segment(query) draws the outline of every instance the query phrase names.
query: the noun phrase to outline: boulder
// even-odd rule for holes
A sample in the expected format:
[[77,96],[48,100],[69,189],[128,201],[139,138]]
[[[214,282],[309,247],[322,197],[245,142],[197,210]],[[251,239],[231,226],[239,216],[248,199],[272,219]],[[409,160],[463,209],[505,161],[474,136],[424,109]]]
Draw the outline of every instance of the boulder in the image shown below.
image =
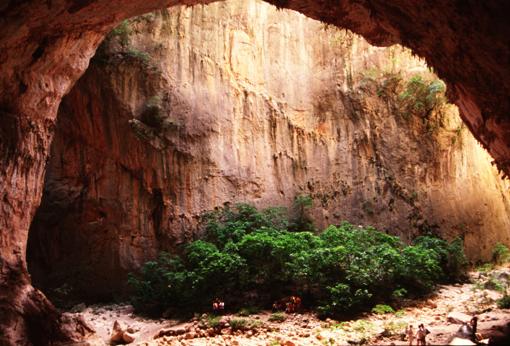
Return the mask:
[[122,327],[120,323],[116,320],[114,323],[112,330],[112,334],[110,339],[110,343],[113,344],[128,344],[133,342],[136,338],[136,336],[134,332],[134,329],[130,327],[124,328]]
[[454,324],[458,324],[469,323],[472,317],[466,314],[459,312],[452,312],[448,314],[447,319],[448,322]]
[[281,346],[295,346],[295,343],[289,340],[285,341],[282,344],[281,342]]
[[477,344],[468,339],[456,337],[455,336],[449,344],[450,345],[475,345]]

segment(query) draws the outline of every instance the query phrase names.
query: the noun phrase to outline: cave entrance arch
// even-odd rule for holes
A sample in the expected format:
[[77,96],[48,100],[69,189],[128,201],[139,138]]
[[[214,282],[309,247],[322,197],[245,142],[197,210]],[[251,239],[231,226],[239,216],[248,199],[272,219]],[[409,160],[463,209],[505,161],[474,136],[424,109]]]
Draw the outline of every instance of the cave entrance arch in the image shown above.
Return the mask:
[[[122,19],[169,5],[174,5],[178,1],[119,1],[118,6],[113,6],[109,0],[79,1],[11,3],[0,6],[2,31],[0,42],[1,127],[2,141],[0,147],[2,166],[0,173],[0,193],[2,197],[1,225],[2,267],[0,281],[1,288],[0,323],[5,340],[27,340],[27,328],[45,335],[54,335],[50,330],[58,329],[55,312],[43,297],[31,288],[25,265],[25,251],[29,225],[41,198],[45,165],[60,100],[82,73],[103,35]],[[429,62],[449,86],[451,100],[460,106],[462,116],[469,128],[491,153],[500,169],[508,174],[510,165],[509,106],[510,75],[508,62],[509,5],[507,1],[475,2],[446,1],[431,7],[428,1],[407,1],[396,4],[383,1],[345,1],[338,3],[297,0],[281,1],[273,1],[280,6],[295,9],[311,17],[349,28],[378,44],[403,43]],[[28,325],[27,320],[40,322]]]

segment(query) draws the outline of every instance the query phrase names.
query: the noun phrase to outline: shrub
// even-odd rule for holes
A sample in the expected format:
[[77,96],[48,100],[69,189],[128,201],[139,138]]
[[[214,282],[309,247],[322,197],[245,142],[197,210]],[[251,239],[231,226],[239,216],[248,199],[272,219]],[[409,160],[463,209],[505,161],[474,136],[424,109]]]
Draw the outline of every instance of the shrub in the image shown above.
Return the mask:
[[383,304],[378,304],[371,309],[372,313],[379,314],[395,313],[395,311],[391,306]]
[[250,307],[245,307],[239,310],[240,311],[236,314],[239,316],[245,317],[250,315],[257,314],[259,311],[260,313],[260,308],[252,306],[248,306]]
[[229,323],[232,330],[242,330],[247,329],[248,325],[248,320],[243,318],[232,318]]
[[221,317],[219,316],[207,316],[207,320],[206,323],[207,327],[212,328],[216,328],[220,327],[221,323]]
[[510,296],[505,294],[503,297],[497,300],[497,304],[499,308],[504,309],[510,309]]
[[490,279],[483,284],[483,288],[500,292],[504,292],[505,290],[505,284],[503,283],[499,280],[497,278],[491,277]]
[[489,272],[494,269],[494,264],[492,263],[484,263],[482,264],[476,268],[476,271],[483,273],[485,273]]
[[133,59],[138,60],[144,63],[144,64],[148,64],[150,62],[151,58],[150,54],[146,52],[135,49],[128,49],[124,54],[128,57],[132,58]]
[[404,317],[406,314],[405,310],[401,310],[403,309],[399,310],[395,312],[395,316],[401,318],[399,317]]
[[384,330],[382,334],[385,337],[389,337],[399,335],[404,332],[408,324],[404,321],[395,322],[397,321],[391,321],[384,324]]
[[262,321],[258,320],[249,319],[248,322],[247,328],[252,329],[257,329],[263,327],[264,327],[264,323]]
[[407,114],[417,115],[421,117],[428,117],[431,111],[436,107],[446,102],[444,95],[446,88],[445,83],[438,79],[432,80],[427,80],[419,75],[415,75],[408,80],[406,84],[403,92],[399,94],[399,99],[402,107]]
[[271,314],[268,320],[272,322],[282,322],[286,320],[287,316],[285,313],[281,312],[277,312],[272,314]]
[[372,298],[372,294],[366,289],[357,289],[353,291],[349,285],[345,284],[338,284],[331,287],[326,287],[329,294],[324,302],[324,304],[318,307],[319,313],[324,316],[333,315],[340,315],[345,314],[350,311],[357,311]]
[[255,207],[248,204],[236,204],[233,208],[227,207],[202,214],[202,221],[205,226],[206,240],[214,244],[222,249],[227,243],[232,242],[236,243],[245,235],[257,230],[264,229],[283,230],[287,230],[288,224],[287,212],[285,208],[278,207],[268,208],[258,211]]
[[127,19],[123,21],[115,28],[108,34],[108,38],[111,38],[118,37],[119,39],[120,44],[125,47],[129,44],[129,36],[131,32],[130,23]]
[[437,256],[439,256],[439,264],[442,270],[442,273],[447,282],[453,282],[465,279],[468,262],[463,251],[463,241],[459,238],[454,239],[451,243],[439,238],[431,236],[422,236],[414,239],[414,245],[430,250],[434,251]]
[[494,263],[500,265],[510,261],[510,251],[507,246],[501,243],[498,243],[494,248],[492,254],[492,259]]

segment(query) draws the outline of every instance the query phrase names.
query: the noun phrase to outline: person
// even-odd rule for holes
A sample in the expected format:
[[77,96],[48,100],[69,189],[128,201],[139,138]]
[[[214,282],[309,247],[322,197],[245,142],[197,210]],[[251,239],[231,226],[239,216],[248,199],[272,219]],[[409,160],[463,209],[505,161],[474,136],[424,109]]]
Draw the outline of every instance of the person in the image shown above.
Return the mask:
[[478,341],[477,332],[477,325],[478,317],[474,315],[470,321],[471,329],[471,333],[470,337],[471,341],[476,342]]
[[225,306],[225,303],[221,300],[219,298],[215,298],[212,304],[213,312],[217,313],[224,310]]
[[301,308],[301,298],[297,296],[288,296],[274,302],[272,306],[274,312],[275,311],[282,311],[282,310],[288,313],[294,313]]
[[286,309],[285,309],[287,313],[293,313],[297,311],[300,308],[301,304],[301,298],[297,296],[290,296],[286,304]]
[[409,325],[406,329],[406,333],[409,343],[410,346],[412,346],[413,345],[414,335],[413,325]]
[[425,328],[423,324],[420,324],[418,330],[416,337],[418,346],[421,345],[425,346],[426,344],[426,335],[430,333],[428,329]]

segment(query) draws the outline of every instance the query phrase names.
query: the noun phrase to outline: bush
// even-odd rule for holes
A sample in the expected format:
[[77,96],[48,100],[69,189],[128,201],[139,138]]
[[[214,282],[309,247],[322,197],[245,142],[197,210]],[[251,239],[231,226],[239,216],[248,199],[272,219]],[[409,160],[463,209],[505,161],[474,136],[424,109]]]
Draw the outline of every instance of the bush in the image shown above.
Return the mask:
[[476,268],[476,271],[483,273],[486,273],[492,271],[494,268],[494,264],[492,263],[484,263],[480,265]]
[[237,204],[232,208],[228,207],[202,214],[202,221],[205,225],[206,240],[214,244],[222,249],[227,243],[232,242],[236,243],[245,235],[257,230],[263,229],[282,230],[287,230],[288,224],[287,212],[285,208],[278,207],[268,208],[258,211],[254,206],[247,204]]
[[431,236],[422,236],[414,239],[414,245],[433,251],[439,256],[439,264],[442,270],[442,273],[447,282],[454,282],[465,279],[468,263],[463,250],[463,241],[459,238],[454,239],[451,243],[439,238]]
[[107,35],[109,39],[113,38],[118,37],[119,39],[120,44],[124,47],[128,45],[129,43],[129,36],[131,32],[130,23],[127,19],[123,21]]
[[285,313],[281,312],[277,312],[272,314],[271,314],[268,320],[272,322],[282,322],[286,320],[287,316]]
[[492,259],[494,263],[500,265],[506,263],[510,261],[510,251],[507,246],[501,243],[498,243],[494,248],[492,254]]
[[135,60],[138,60],[145,64],[147,64],[151,61],[151,57],[149,53],[135,49],[128,49],[128,50],[124,52],[125,56],[126,56]]
[[229,323],[232,330],[243,330],[247,329],[248,325],[248,320],[243,318],[232,318]]
[[490,279],[483,284],[483,288],[500,292],[505,292],[506,288],[506,285],[495,277],[491,277]]
[[[216,297],[224,299],[228,308],[241,308],[244,301],[249,301],[251,306],[264,307],[285,296],[298,295],[306,298],[308,304],[316,307],[323,316],[350,314],[368,309],[381,302],[400,299],[408,293],[427,293],[438,283],[462,277],[465,267],[461,241],[449,242],[431,237],[421,237],[416,239],[413,245],[405,245],[396,237],[378,231],[371,227],[356,227],[346,222],[336,226],[330,226],[319,235],[308,232],[290,232],[281,208],[270,208],[260,211],[250,205],[238,205],[233,208],[225,208],[205,215],[204,240],[193,241],[184,248],[180,257],[162,253],[156,261],[147,262],[137,275],[131,274],[128,280],[133,292],[132,301],[137,310],[158,313],[168,310],[182,311],[210,309],[211,301]],[[240,314],[249,315],[249,311],[245,308]]]
[[510,309],[510,296],[505,294],[503,297],[497,300],[497,304],[499,308],[504,309]]
[[221,317],[219,316],[207,316],[206,325],[207,327],[212,328],[217,328],[221,326]]
[[405,332],[407,325],[408,324],[404,321],[395,322],[397,321],[391,321],[384,324],[384,330],[382,334],[382,336],[386,337],[390,337],[399,335]]
[[410,115],[415,115],[424,118],[428,117],[433,110],[447,101],[444,95],[446,88],[445,83],[438,79],[432,80],[427,80],[419,75],[415,75],[408,80],[403,91],[399,95],[400,106],[407,118]]
[[391,306],[383,304],[378,304],[371,309],[372,313],[377,314],[382,314],[395,313],[395,311]]

